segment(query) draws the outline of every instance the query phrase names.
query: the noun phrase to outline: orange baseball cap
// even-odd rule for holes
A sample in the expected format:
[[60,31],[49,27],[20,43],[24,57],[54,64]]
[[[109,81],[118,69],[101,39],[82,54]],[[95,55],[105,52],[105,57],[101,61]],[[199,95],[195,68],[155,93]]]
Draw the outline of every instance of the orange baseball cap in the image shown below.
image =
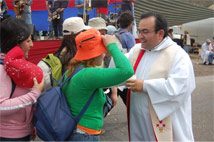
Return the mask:
[[82,32],[75,38],[76,42],[77,51],[75,57],[74,55],[74,59],[79,60],[86,60],[94,58],[100,56],[101,54],[106,52],[106,48],[104,44],[103,43],[101,35],[99,31],[95,29],[92,28],[87,30],[83,32]]

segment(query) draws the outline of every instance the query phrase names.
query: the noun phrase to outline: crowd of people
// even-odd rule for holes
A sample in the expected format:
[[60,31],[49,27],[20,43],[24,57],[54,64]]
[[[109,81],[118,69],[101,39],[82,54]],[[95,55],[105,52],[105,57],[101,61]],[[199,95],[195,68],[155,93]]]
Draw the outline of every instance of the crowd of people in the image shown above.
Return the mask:
[[7,4],[4,0],[0,0],[0,18],[2,19],[7,17],[7,8],[8,10]]
[[[48,26],[48,30],[47,32],[49,36],[49,38],[59,39],[60,38],[61,39],[63,35],[62,32],[62,26],[64,19],[64,11],[67,6],[68,6],[69,2],[63,1],[59,4],[53,0],[46,0],[45,5],[46,3],[46,8],[48,13],[48,17],[47,19],[49,23]],[[31,29],[32,35],[34,31],[35,33],[32,21],[32,14],[31,8],[33,1],[34,0],[13,0],[12,2],[14,11],[16,18],[24,20],[25,22],[31,26]],[[93,8],[92,6],[92,2],[88,0],[74,0],[75,8],[77,8],[77,17],[81,17],[84,21],[85,24],[88,25],[89,17],[89,11]],[[134,17],[134,6],[135,0],[123,0],[121,4],[121,9],[120,13],[125,11],[129,11]],[[106,22],[108,19],[108,8],[102,4],[106,2],[102,1],[104,2],[95,1],[95,6],[97,2],[98,5],[103,5],[103,6],[95,7],[97,11],[97,15],[100,15]],[[10,16],[10,15],[7,14],[8,7],[7,6],[6,0],[0,0],[0,8],[1,6],[0,12],[1,20],[2,20]],[[110,0],[106,0],[108,5],[109,1]],[[44,32],[39,34],[44,35]],[[88,3],[91,2],[90,4]]]
[[[61,71],[65,78],[70,77],[75,70],[80,67],[84,67],[70,79],[67,83],[62,86],[62,90],[68,103],[68,106],[74,116],[78,115],[82,108],[89,98],[92,92],[96,91],[93,100],[77,125],[77,127],[67,140],[70,141],[100,141],[100,136],[103,132],[104,114],[104,106],[106,102],[106,95],[110,97],[113,106],[117,104],[119,87],[127,108],[128,122],[127,121],[129,141],[194,141],[192,126],[191,103],[191,96],[195,88],[195,79],[193,67],[191,60],[187,52],[180,46],[172,40],[172,34],[170,34],[167,21],[164,16],[154,12],[143,13],[137,27],[138,38],[140,39],[140,43],[136,43],[131,31],[134,19],[132,12],[128,11],[122,12],[118,20],[119,29],[112,25],[106,25],[105,19],[98,17],[85,20],[82,12],[83,6],[83,0],[75,0],[76,7],[79,8],[77,17],[71,17],[63,20],[63,14],[64,8],[56,9],[52,7],[50,1],[48,0],[46,2],[50,18],[52,18],[53,9],[58,11],[59,17],[52,21],[55,35],[58,36],[62,35],[62,42],[60,47],[53,55],[59,59],[62,65]],[[29,51],[33,45],[29,24],[30,18],[27,21],[17,17],[9,17],[2,21],[0,28],[1,34],[0,63],[0,91],[2,92],[0,96],[0,141],[29,141],[35,138],[36,134],[33,124],[34,105],[43,91],[53,86],[51,83],[50,68],[41,60],[37,66],[27,60]],[[202,46],[204,52],[203,57],[203,62],[210,64],[213,62],[213,45],[208,38]],[[129,4],[128,10],[132,10],[134,0],[123,0],[124,4]],[[31,0],[27,0],[25,11],[28,11],[23,18],[29,13]],[[188,37],[186,35],[185,46],[189,47]],[[107,89],[111,89],[110,93],[105,93]]]

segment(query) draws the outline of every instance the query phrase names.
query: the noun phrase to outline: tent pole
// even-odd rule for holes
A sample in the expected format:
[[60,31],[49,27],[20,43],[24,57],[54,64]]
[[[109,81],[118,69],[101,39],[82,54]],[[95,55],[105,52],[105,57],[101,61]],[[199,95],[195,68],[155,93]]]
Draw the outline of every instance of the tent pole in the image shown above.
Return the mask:
[[83,15],[83,18],[85,24],[86,22],[86,8],[87,0],[84,0]]

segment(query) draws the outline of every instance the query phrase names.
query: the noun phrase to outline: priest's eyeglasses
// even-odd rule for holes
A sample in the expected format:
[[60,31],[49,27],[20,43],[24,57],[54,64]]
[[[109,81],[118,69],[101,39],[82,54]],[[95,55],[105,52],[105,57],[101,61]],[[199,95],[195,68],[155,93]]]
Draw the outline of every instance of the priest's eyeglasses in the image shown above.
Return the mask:
[[147,29],[138,29],[137,32],[138,35],[146,35],[150,33],[155,32],[155,30],[150,31]]

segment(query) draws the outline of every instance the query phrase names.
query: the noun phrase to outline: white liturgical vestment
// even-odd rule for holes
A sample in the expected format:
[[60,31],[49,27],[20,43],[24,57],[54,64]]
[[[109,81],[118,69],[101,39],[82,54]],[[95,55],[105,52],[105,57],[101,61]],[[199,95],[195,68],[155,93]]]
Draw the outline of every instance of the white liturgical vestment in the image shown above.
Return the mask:
[[[152,50],[150,51],[146,50],[142,58],[139,63],[135,74],[137,78],[144,80],[143,91],[139,93],[140,92],[131,92],[130,103],[130,114],[129,119],[130,127],[129,132],[131,141],[156,141],[156,137],[154,133],[153,126],[150,114],[149,107],[150,102],[157,116],[160,121],[166,118],[166,117],[170,117],[172,126],[173,141],[194,141],[192,129],[192,124],[191,99],[191,95],[195,87],[195,80],[193,66],[188,54],[179,46],[168,37],[165,37],[163,41]],[[170,66],[165,77],[158,77],[158,75],[154,78],[150,78],[150,73],[155,71],[156,69],[160,69],[162,65],[167,58],[170,58]],[[168,57],[163,60],[158,59],[162,54],[163,57],[166,48],[172,48],[176,51],[174,55]],[[128,57],[131,61],[133,56],[137,56],[134,51],[137,48],[141,48],[141,44],[136,44],[130,51],[128,54]],[[163,126],[163,132],[165,127]]]

